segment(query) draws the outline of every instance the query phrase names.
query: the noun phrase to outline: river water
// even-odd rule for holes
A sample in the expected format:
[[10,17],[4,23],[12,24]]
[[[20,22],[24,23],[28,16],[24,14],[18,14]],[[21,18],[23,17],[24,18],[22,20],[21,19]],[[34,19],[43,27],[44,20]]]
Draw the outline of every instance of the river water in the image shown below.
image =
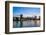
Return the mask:
[[26,21],[13,21],[13,28],[18,28],[29,27],[40,27],[40,20],[28,20]]

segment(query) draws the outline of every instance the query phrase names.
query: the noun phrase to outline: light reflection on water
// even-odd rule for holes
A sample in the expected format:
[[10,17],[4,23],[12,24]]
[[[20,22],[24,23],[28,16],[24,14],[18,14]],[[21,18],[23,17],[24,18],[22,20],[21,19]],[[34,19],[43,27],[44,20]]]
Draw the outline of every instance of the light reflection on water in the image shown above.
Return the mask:
[[29,21],[13,21],[13,28],[17,28],[28,27],[40,27],[40,20],[34,20],[36,21],[32,20],[27,20]]

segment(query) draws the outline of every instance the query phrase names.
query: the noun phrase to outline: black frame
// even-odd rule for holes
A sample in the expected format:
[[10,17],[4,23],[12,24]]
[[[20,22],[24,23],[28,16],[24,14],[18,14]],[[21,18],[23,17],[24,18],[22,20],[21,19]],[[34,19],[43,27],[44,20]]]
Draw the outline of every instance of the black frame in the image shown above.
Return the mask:
[[[24,33],[35,32],[44,32],[45,30],[45,3],[41,3],[31,2],[26,2],[14,1],[5,1],[5,34],[11,34],[20,33]],[[43,30],[33,31],[28,31],[16,32],[9,32],[9,3],[17,3],[28,4],[34,4],[39,5],[43,5],[43,13],[44,11],[43,16],[43,20],[44,18],[43,25]]]

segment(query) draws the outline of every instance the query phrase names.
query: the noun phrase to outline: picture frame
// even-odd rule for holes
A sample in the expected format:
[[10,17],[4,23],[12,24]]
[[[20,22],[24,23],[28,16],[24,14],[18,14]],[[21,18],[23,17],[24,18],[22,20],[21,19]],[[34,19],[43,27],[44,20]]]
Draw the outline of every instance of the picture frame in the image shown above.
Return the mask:
[[[6,34],[16,34],[16,33],[30,33],[31,32],[32,33],[32,32],[44,32],[45,31],[45,3],[36,3],[36,2],[5,1],[5,32]],[[20,10],[21,11],[20,9],[23,9],[24,12],[25,12],[27,6],[27,9],[29,11],[28,9],[32,9],[30,8],[31,7],[33,6],[34,8],[36,7],[36,8],[41,8],[39,9],[40,10],[40,20],[41,22],[40,23],[41,24],[41,27],[40,26],[38,26],[40,28],[34,27],[33,26],[28,28],[26,28],[26,26],[24,28],[23,27],[22,28],[18,26],[19,28],[16,27],[16,25],[13,22],[14,21],[14,18],[13,18],[14,17],[14,13],[15,13],[15,15],[18,14],[18,12],[16,13],[16,9],[18,6],[19,10],[17,9],[17,11],[19,11]],[[13,12],[15,8],[15,12],[13,13]],[[33,9],[33,10],[36,10],[36,9]],[[25,15],[25,14],[27,15],[26,13],[24,14]],[[34,13],[36,13],[35,11]],[[35,20],[34,18],[33,20]],[[13,30],[12,28],[14,28]],[[11,7],[14,7],[14,8]],[[13,20],[13,21],[10,20]],[[15,20],[16,23],[16,20]],[[15,28],[14,25],[15,25]],[[23,8],[25,8],[23,9]],[[43,15],[41,16],[41,15]],[[11,18],[11,17],[13,17]],[[11,27],[13,27],[11,28]],[[35,28],[33,29],[33,28]],[[20,30],[20,29],[22,29]],[[26,29],[28,29],[26,30]],[[15,6],[16,6],[16,7]],[[19,8],[20,7],[20,8]],[[28,8],[29,7],[29,8]],[[12,9],[13,9],[13,10]],[[24,9],[25,9],[25,10]],[[38,10],[38,9],[37,9]],[[32,11],[33,12],[33,11]],[[12,12],[12,13],[11,12]],[[20,12],[19,12],[20,13]],[[27,12],[28,13],[28,12]],[[30,13],[30,12],[29,12]],[[13,14],[12,14],[13,13]],[[26,18],[25,18],[26,19]],[[23,19],[24,20],[24,19]],[[27,19],[28,20],[28,19]],[[32,20],[32,19],[31,19]],[[21,21],[21,20],[20,20]],[[24,24],[25,25],[25,24]],[[28,25],[28,24],[27,24]],[[31,26],[31,25],[30,25]],[[26,30],[26,31],[25,30]],[[28,31],[27,31],[28,30]]]

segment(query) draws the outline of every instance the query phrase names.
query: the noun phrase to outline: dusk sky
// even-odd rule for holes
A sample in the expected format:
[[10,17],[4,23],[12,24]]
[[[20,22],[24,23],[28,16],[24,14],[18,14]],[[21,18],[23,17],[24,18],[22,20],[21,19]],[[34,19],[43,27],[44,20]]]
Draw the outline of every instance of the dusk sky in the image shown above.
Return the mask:
[[40,8],[28,7],[13,7],[13,15],[14,17],[18,15],[23,14],[23,17],[30,17],[35,15],[38,16],[40,15]]

